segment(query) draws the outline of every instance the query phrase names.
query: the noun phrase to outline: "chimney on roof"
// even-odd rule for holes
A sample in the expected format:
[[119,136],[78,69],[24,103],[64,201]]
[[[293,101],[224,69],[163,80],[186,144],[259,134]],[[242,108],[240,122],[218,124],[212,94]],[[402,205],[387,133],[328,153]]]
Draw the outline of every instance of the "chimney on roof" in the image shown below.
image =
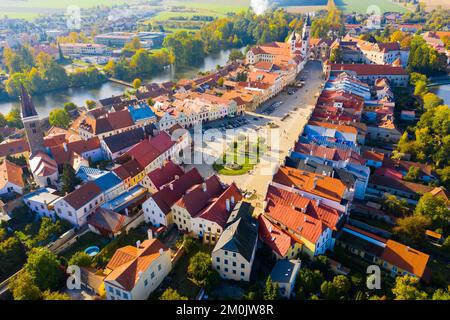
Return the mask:
[[321,202],[321,199],[317,199],[316,202],[317,207],[319,207]]
[[159,250],[159,254],[162,255],[164,251],[163,248],[160,248]]
[[207,190],[207,186],[206,182],[203,182],[202,184],[202,188],[203,192],[206,192]]
[[175,180],[178,180],[179,179],[179,175],[175,175]]
[[171,182],[169,186],[170,190],[174,191],[173,190],[173,185]]
[[144,272],[140,271],[138,273],[138,279],[140,279],[142,277],[143,273]]
[[317,185],[317,182],[318,178],[316,177],[314,177],[313,185],[313,189],[316,189]]
[[229,211],[230,211],[231,207],[230,206],[230,199],[226,199],[226,210]]
[[139,239],[136,243],[136,247],[139,248],[140,248],[141,244],[141,242]]
[[151,228],[150,228],[147,230],[148,240],[152,240],[153,238],[153,232]]
[[68,152],[68,149],[67,144],[65,141],[63,144],[64,151],[67,152]]

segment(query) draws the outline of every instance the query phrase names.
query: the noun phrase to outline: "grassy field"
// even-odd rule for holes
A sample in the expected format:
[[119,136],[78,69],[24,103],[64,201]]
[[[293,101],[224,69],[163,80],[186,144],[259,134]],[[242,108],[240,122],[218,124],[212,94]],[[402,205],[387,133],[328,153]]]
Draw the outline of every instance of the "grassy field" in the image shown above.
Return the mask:
[[[2,0],[0,3],[0,10],[1,14],[13,18],[18,18],[31,19],[36,17],[41,14],[51,14],[57,12],[64,12],[67,7],[71,5],[76,5],[82,8],[88,8],[97,6],[130,3],[135,3],[139,0],[61,0],[57,1],[51,0]],[[232,12],[236,13],[248,9],[250,5],[250,0],[223,0],[219,1],[213,0],[166,0],[162,2],[162,7],[167,9],[153,18],[156,21],[161,21],[174,16],[210,15],[220,17]],[[337,5],[346,12],[358,12],[363,13],[367,12],[367,8],[372,5],[378,6],[382,12],[389,11],[396,11],[405,12],[407,9],[388,0],[336,0]],[[281,6],[286,5],[286,9],[292,12],[300,13],[320,10],[325,8],[326,0],[284,0],[279,2]],[[431,9],[439,5],[443,5],[450,8],[449,0],[425,0]],[[189,9],[195,9],[197,12],[171,12],[170,8],[174,6],[183,6]]]

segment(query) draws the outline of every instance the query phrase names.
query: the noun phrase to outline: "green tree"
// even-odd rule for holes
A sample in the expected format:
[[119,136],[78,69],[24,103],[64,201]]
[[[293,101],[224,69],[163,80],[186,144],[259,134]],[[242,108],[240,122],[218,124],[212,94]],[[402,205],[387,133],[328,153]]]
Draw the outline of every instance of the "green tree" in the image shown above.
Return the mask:
[[92,257],[82,251],[80,251],[73,254],[68,263],[68,265],[75,265],[81,267],[87,267],[91,266],[92,262]]
[[271,277],[269,276],[266,281],[266,282],[263,294],[263,299],[266,300],[277,300],[279,295],[279,289],[277,284],[273,284]]
[[448,290],[444,290],[440,288],[435,291],[432,296],[432,300],[450,300],[450,286],[446,289]]
[[444,228],[448,227],[450,220],[450,211],[447,206],[446,200],[443,198],[434,196],[430,193],[425,193],[420,199],[415,209],[414,214],[420,216],[429,217],[432,221],[434,228]]
[[49,117],[49,121],[50,125],[66,129],[69,127],[71,119],[69,113],[64,109],[55,109],[50,112]]
[[90,110],[95,108],[96,106],[96,102],[92,100],[86,100],[85,103],[88,109]]
[[217,82],[217,85],[220,87],[222,87],[224,83],[224,78],[222,77],[220,77]]
[[14,300],[40,300],[42,296],[42,293],[38,286],[34,282],[33,277],[27,272],[21,271],[18,276],[14,278],[9,284],[9,288],[13,296]]
[[132,84],[134,89],[139,89],[141,87],[142,83],[141,79],[138,78],[134,79],[134,80]]
[[77,185],[81,183],[81,181],[76,175],[75,171],[71,165],[69,164],[65,164],[63,168],[62,177],[62,182],[63,186],[62,187],[62,191],[66,193],[69,193],[73,191]]
[[321,285],[320,289],[322,294],[323,298],[329,300],[336,300],[338,299],[338,295],[336,286],[330,281],[324,281]]
[[414,215],[402,218],[398,218],[396,222],[397,223],[393,230],[395,234],[405,242],[415,244],[419,244],[423,241],[425,232],[431,224],[431,220],[426,216]]
[[190,259],[188,269],[188,275],[193,279],[200,285],[205,285],[207,282],[211,274],[211,257],[208,253],[202,252],[198,252]]
[[7,121],[9,127],[13,127],[21,129],[22,127],[23,129],[23,124],[22,122],[20,109],[16,107],[13,107],[9,113],[5,116],[6,121]]
[[386,193],[383,199],[383,205],[388,212],[389,213],[396,216],[403,216],[408,210],[407,204],[406,200],[397,198],[395,195],[387,194]]
[[67,295],[67,294],[54,291],[47,290],[43,292],[42,295],[43,300],[71,300],[70,296]]
[[[0,241],[0,281],[2,281],[20,269],[20,266],[22,266],[26,260],[26,254],[25,249],[19,239],[13,236]],[[1,229],[5,235],[4,229]]]
[[430,92],[427,92],[423,97],[423,106],[425,110],[431,109],[443,104],[443,99],[435,94]]
[[322,273],[318,270],[312,270],[304,268],[305,269],[301,269],[297,278],[297,288],[298,286],[297,296],[301,299],[305,299],[311,294],[316,293],[320,291],[320,287],[324,280]]
[[162,300],[188,300],[188,298],[179,294],[177,291],[171,288],[169,288],[165,290],[159,299]]
[[396,279],[395,284],[391,292],[395,295],[395,300],[426,300],[427,296],[426,292],[420,290],[419,287],[418,279],[410,276],[398,276]]
[[347,295],[351,288],[351,283],[349,279],[346,276],[342,275],[338,275],[333,278],[333,284],[336,289],[336,294],[340,297],[344,297]]
[[244,54],[240,51],[240,50],[234,49],[230,52],[228,60],[231,61],[244,60],[245,58]]
[[407,174],[405,175],[404,180],[412,182],[417,182],[419,179],[419,168],[417,167],[411,166],[408,170]]
[[64,110],[68,112],[72,111],[77,109],[78,107],[75,103],[71,102],[68,102],[64,104]]
[[56,255],[46,248],[41,247],[35,248],[30,251],[27,262],[24,267],[26,271],[30,274],[36,285],[42,290],[53,290],[58,289],[61,284],[62,278],[62,272],[60,268],[60,263]]

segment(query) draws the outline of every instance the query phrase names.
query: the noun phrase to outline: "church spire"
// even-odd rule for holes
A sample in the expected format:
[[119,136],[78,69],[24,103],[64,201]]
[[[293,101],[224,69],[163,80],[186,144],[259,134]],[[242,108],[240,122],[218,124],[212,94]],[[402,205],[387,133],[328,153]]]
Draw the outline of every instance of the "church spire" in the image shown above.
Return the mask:
[[29,117],[36,116],[37,116],[37,112],[33,103],[31,97],[25,88],[23,84],[24,83],[20,83],[21,91],[20,95],[21,107],[22,119]]

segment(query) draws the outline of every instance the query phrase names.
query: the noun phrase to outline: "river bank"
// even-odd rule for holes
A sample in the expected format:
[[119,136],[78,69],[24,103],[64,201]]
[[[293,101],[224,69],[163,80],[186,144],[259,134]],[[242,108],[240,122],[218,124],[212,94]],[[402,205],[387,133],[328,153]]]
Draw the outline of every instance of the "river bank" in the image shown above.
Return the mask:
[[449,106],[450,106],[450,84],[448,84],[446,85],[434,86],[429,88],[429,92],[430,91],[434,93],[443,99],[445,104]]
[[[50,92],[40,95],[33,96],[33,101],[40,116],[45,117],[49,115],[50,111],[56,108],[61,108],[67,102],[72,102],[78,105],[83,105],[86,100],[98,100],[121,94],[129,88],[120,84],[109,81],[96,86],[90,87],[69,88]],[[214,70],[217,65],[223,65],[227,63],[231,49],[226,49],[210,54],[204,58],[203,62],[196,66],[184,67],[171,66],[154,74],[149,77],[143,77],[143,82],[150,82],[161,83],[169,81],[178,81],[184,78],[190,79],[196,77],[199,72]],[[8,113],[13,107],[20,107],[20,102],[16,100],[10,100],[8,101],[0,101],[0,112],[4,114]]]

